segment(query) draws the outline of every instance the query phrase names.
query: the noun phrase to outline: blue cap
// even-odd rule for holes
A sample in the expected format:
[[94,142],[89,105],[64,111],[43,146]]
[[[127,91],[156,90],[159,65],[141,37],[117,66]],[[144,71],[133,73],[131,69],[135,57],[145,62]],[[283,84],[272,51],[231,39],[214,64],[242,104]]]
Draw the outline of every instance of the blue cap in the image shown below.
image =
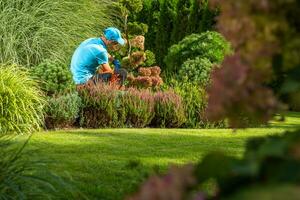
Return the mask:
[[108,27],[110,28],[106,28],[104,31],[104,36],[105,36],[107,40],[115,41],[122,45],[126,44],[125,43],[125,40],[122,38],[121,33],[119,29],[112,27]]

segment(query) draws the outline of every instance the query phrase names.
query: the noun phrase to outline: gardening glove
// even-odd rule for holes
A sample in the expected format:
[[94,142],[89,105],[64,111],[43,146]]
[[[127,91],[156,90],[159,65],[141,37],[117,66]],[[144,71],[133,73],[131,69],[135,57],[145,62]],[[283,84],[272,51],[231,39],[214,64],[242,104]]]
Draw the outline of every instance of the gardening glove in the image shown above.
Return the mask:
[[121,64],[119,60],[115,59],[115,61],[114,59],[112,63],[114,64],[114,67],[115,65],[114,71],[117,72],[120,70],[121,66]]

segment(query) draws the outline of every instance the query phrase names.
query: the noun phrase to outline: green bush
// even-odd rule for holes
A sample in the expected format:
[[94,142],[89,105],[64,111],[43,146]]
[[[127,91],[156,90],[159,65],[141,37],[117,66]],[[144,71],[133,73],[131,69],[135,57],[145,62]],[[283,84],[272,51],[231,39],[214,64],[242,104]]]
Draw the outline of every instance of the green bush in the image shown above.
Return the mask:
[[166,70],[169,72],[173,72],[177,73],[182,67],[182,64],[188,60],[188,59],[193,60],[197,57],[204,58],[208,59],[212,64],[218,64],[222,62],[225,56],[230,53],[230,47],[229,43],[225,40],[223,36],[216,32],[207,31],[207,32],[200,34],[193,34],[184,38],[184,39],[177,44],[172,46],[169,50],[168,54],[164,60],[167,67]]
[[95,1],[91,0],[80,1],[76,0],[25,0],[0,0],[0,30],[1,34],[0,47],[0,63],[11,62],[26,66],[32,66],[37,65],[42,61],[46,59],[58,60],[68,65],[75,47],[86,38],[98,36],[102,33],[103,28],[112,24],[107,11],[106,5],[112,1],[104,0],[99,0]]
[[190,59],[183,63],[182,67],[180,68],[178,76],[179,80],[186,82],[192,83],[203,88],[205,88],[210,82],[210,77],[213,65],[207,58],[203,58],[197,57],[193,60],[190,60]]
[[37,84],[34,80],[30,78],[28,71],[15,65],[10,65],[0,64],[0,113],[1,111],[0,120],[0,134],[15,132],[20,134],[34,131],[38,129],[42,123],[43,119],[43,113],[44,99],[39,89]]
[[79,115],[79,113],[81,105],[81,99],[78,94],[79,93],[69,93],[71,94],[66,94],[50,97],[48,97],[48,104],[45,110],[46,116],[45,120],[46,126],[46,127],[50,129],[57,128],[63,128],[72,126],[75,122],[76,119]]
[[191,82],[187,82],[179,81],[174,79],[170,79],[164,89],[167,90],[171,87],[173,89],[175,93],[181,96],[184,107],[186,118],[185,124],[181,125],[185,128],[222,128],[226,127],[226,125],[224,121],[223,121],[212,123],[207,120],[204,114],[207,106],[207,101],[208,99],[207,94],[204,88],[198,86],[198,85]]
[[172,91],[167,91],[163,92],[157,92],[154,97],[155,102],[155,106],[154,108],[155,112],[155,116],[152,122],[152,126],[159,127],[176,128],[181,127],[181,126],[186,120],[185,112],[182,100],[182,98],[178,95]]
[[52,95],[56,93],[60,93],[66,91],[68,88],[69,90],[75,85],[73,85],[71,73],[68,67],[58,63],[48,60],[46,60],[37,66],[33,67],[32,71],[32,75],[36,77],[36,78],[40,80],[42,90],[46,92],[48,95]]
[[122,102],[123,103],[123,107],[126,108],[126,125],[130,127],[142,128],[145,127],[150,124],[154,116],[154,97],[152,93],[150,91],[146,90],[139,90],[132,88],[131,88],[124,94]]
[[146,60],[144,64],[144,66],[153,66],[156,62],[155,54],[151,51],[150,50],[146,50],[145,52],[146,56]]
[[145,35],[148,31],[148,27],[147,25],[143,23],[133,22],[129,22],[128,25],[128,31],[129,29],[128,33],[132,35]]

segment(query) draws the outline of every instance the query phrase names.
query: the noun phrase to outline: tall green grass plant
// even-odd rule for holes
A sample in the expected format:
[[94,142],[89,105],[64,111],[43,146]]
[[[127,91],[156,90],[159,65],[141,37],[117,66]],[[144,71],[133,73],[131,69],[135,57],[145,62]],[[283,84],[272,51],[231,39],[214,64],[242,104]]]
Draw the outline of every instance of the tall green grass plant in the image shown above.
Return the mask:
[[27,70],[19,67],[15,65],[10,65],[0,64],[0,134],[13,133],[26,133],[31,132],[39,128],[43,121],[43,111],[44,99],[42,94],[38,87],[37,83],[32,79],[31,79]]
[[104,27],[112,24],[106,6],[111,1],[105,0],[25,0],[0,0],[0,30],[1,34],[0,39],[0,63],[13,62],[25,66],[33,66],[38,64],[45,59],[57,60],[65,64],[69,63],[72,53],[78,44],[86,38],[100,36]]

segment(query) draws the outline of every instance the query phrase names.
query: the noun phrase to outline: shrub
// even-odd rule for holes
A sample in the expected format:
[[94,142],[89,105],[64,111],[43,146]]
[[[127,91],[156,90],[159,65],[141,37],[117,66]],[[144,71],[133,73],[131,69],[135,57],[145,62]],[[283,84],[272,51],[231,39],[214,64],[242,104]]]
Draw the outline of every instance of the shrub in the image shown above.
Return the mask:
[[148,25],[143,23],[133,22],[129,22],[128,25],[129,34],[136,35],[145,35],[148,31]]
[[38,78],[41,82],[41,86],[42,90],[46,92],[48,95],[52,95],[56,93],[60,93],[72,88],[74,86],[72,82],[72,77],[69,69],[61,64],[49,60],[45,60],[45,61],[32,69],[32,75]]
[[26,66],[38,65],[42,61],[46,59],[60,60],[63,63],[68,63],[74,49],[80,42],[87,38],[101,33],[103,28],[111,24],[111,20],[107,17],[106,4],[111,1],[103,0],[94,1],[90,0],[83,1],[71,0],[39,0],[26,0],[26,2],[19,0],[2,0],[0,3],[0,30],[1,34],[0,47],[0,63],[11,62]]
[[173,89],[175,93],[181,96],[184,107],[186,118],[185,124],[181,125],[185,128],[222,128],[226,127],[226,125],[224,121],[217,122],[213,123],[208,121],[205,116],[204,113],[207,106],[207,102],[208,98],[205,89],[191,82],[187,82],[179,81],[175,79],[170,79],[167,84],[163,89],[165,90],[169,90],[169,87]]
[[44,100],[36,82],[30,78],[27,70],[19,67],[15,65],[10,65],[0,64],[0,110],[1,114],[0,119],[0,133],[6,133],[15,132],[20,134],[25,133],[31,132],[38,129],[42,123],[43,119],[43,112]]
[[46,127],[51,129],[56,128],[58,128],[69,127],[73,125],[76,119],[79,115],[79,113],[81,105],[81,99],[78,94],[79,93],[69,93],[71,94],[66,94],[50,97],[48,97],[48,104],[46,108],[46,117],[45,119]]
[[146,126],[150,124],[154,116],[154,97],[152,93],[148,90],[139,90],[132,88],[130,88],[124,95],[122,101],[123,103],[123,107],[127,108],[126,109],[126,122],[127,126],[141,128]]
[[92,84],[88,84],[86,88],[80,92],[82,99],[81,122],[81,126],[89,128],[114,127],[123,127],[126,119],[125,113],[125,109],[122,105],[122,92],[119,91],[114,87],[110,85],[102,83],[98,83],[97,85]]
[[144,66],[151,66],[155,64],[156,63],[156,59],[155,54],[151,51],[149,50],[147,50],[145,51],[146,55],[146,60],[144,64]]
[[184,39],[177,44],[172,46],[169,50],[168,54],[164,60],[167,66],[166,70],[169,72],[173,72],[177,73],[181,68],[183,63],[189,59],[193,60],[197,57],[203,58],[207,58],[211,63],[216,64],[221,63],[224,59],[225,55],[230,54],[230,47],[229,43],[225,40],[223,36],[216,32],[209,31],[201,34],[193,34],[184,38]]
[[190,60],[190,59],[183,63],[178,75],[179,79],[185,82],[186,82],[192,83],[203,88],[205,88],[210,82],[210,77],[213,65],[207,58],[203,58],[197,57],[194,60]]
[[168,91],[164,92],[157,92],[154,97],[155,101],[155,117],[152,122],[152,125],[156,127],[161,127],[176,128],[181,126],[185,121],[186,120],[185,113],[181,97],[172,91]]

